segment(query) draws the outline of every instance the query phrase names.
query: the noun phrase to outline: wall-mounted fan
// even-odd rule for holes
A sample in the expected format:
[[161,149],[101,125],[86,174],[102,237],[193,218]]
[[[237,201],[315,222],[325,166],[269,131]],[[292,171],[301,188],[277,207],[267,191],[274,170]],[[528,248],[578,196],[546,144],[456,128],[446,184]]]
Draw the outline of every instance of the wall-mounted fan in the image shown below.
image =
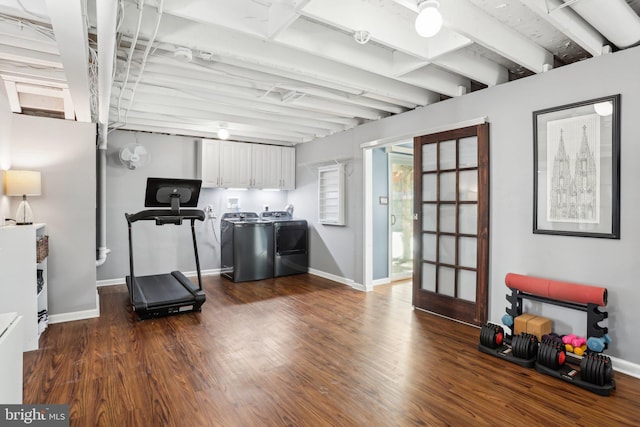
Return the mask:
[[130,169],[134,169],[146,166],[150,161],[150,154],[148,150],[143,146],[137,143],[130,143],[121,148],[119,154],[120,161],[124,165]]

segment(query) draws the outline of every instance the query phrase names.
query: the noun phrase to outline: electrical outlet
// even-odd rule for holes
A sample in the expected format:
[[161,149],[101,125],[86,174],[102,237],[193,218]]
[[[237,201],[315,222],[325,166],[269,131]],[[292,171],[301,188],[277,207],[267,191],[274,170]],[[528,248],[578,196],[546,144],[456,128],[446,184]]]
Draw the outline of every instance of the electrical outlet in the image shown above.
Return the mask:
[[205,207],[205,211],[207,218],[214,219],[216,219],[216,215],[214,211],[213,212],[213,207],[212,205],[208,205]]

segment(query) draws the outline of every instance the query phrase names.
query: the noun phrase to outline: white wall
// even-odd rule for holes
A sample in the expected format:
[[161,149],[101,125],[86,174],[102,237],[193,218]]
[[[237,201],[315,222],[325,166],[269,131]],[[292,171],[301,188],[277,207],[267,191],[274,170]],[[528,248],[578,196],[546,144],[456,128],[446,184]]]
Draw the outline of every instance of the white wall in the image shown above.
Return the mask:
[[46,223],[51,242],[48,261],[49,315],[66,314],[96,310],[95,235],[95,124],[15,114],[12,120],[11,133],[11,167],[17,169],[31,169],[40,171],[42,179],[42,195],[28,199],[34,214],[34,221]]
[[[129,262],[127,225],[124,213],[134,213],[144,209],[144,199],[147,177],[184,178],[197,178],[197,138],[152,134],[143,132],[113,131],[108,138],[107,163],[107,246],[111,251],[104,265],[98,268],[97,276],[100,281],[119,281],[129,274]],[[149,221],[135,223],[133,229],[135,275],[162,274],[175,270],[195,272],[195,263],[190,228],[187,222],[179,227],[168,225],[160,227]],[[239,197],[241,211],[261,211],[264,205],[268,205],[270,210],[284,210],[287,202],[287,192],[273,192],[256,190],[240,191],[204,188],[201,191],[198,207],[202,209],[211,204],[218,217],[215,221],[196,222],[196,235],[201,266],[201,270],[216,270],[220,268],[219,218],[222,213],[227,212],[227,197]],[[119,162],[118,152],[124,145],[137,142],[143,144],[151,154],[150,165],[134,170],[128,169]]]
[[[9,169],[11,165],[11,151],[10,134],[12,117],[4,85],[0,85],[0,171]],[[3,190],[4,192],[3,174],[0,172],[0,219],[3,217],[11,217],[10,210],[10,202],[9,197],[4,196]],[[0,227],[4,224],[0,223]]]
[[[476,92],[355,128],[299,147],[297,157],[299,163],[307,166],[299,171],[299,186],[289,197],[304,209],[299,214],[312,220],[310,263],[312,268],[363,283],[363,200],[362,143],[423,134],[438,127],[486,116],[490,123],[490,199],[490,320],[499,321],[506,308],[504,276],[511,272],[606,287],[609,292],[609,333],[613,340],[608,354],[635,363],[640,363],[640,343],[637,339],[635,313],[640,302],[640,288],[636,279],[640,274],[640,222],[635,218],[640,206],[640,195],[635,186],[640,180],[640,169],[636,164],[640,154],[640,128],[636,125],[640,112],[640,79],[636,76],[640,66],[640,47],[631,49],[563,67],[546,73]],[[559,105],[621,93],[621,240],[539,235],[532,234],[533,188],[533,147],[532,111]],[[347,181],[348,223],[346,227],[328,227],[317,224],[317,179],[313,171],[313,165],[342,157],[347,158],[349,174]],[[581,334],[586,333],[586,315],[561,309],[554,317],[559,327]],[[547,310],[533,305],[532,310]]]

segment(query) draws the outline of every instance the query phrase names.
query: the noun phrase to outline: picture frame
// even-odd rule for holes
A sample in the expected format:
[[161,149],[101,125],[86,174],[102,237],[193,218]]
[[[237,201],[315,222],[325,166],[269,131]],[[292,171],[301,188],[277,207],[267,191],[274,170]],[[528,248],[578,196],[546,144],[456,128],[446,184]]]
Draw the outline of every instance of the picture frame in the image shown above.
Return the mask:
[[533,111],[534,176],[533,233],[555,235],[620,239],[620,94],[604,97],[541,110]]

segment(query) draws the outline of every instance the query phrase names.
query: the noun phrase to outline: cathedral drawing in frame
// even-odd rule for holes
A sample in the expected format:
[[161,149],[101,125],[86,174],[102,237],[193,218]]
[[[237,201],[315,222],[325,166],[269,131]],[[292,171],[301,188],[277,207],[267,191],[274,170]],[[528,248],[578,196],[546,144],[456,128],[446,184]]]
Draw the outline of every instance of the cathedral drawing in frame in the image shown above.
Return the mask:
[[620,94],[533,112],[534,126],[534,181],[533,232],[537,234],[549,234],[620,239]]
[[548,158],[552,159],[547,170],[547,221],[554,222],[600,223],[600,169],[599,165],[600,153],[600,122],[597,114],[547,122],[547,148]]

